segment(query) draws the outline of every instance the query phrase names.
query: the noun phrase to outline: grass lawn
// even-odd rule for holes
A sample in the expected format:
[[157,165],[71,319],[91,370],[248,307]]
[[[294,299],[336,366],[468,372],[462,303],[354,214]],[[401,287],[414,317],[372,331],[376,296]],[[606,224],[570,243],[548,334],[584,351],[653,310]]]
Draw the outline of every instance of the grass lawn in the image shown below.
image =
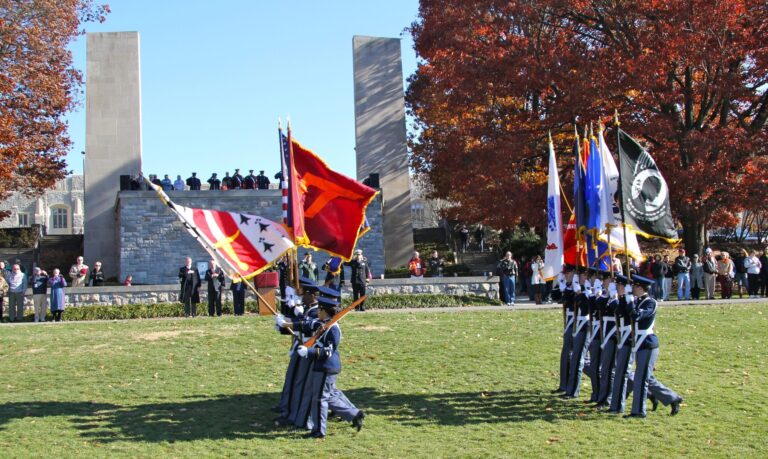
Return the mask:
[[267,318],[180,319],[11,326],[0,326],[0,457],[226,457],[230,456],[297,457],[602,457],[768,457],[767,305],[662,308],[655,326],[663,347],[657,367],[658,378],[686,398],[680,415],[670,418],[667,406],[641,420],[628,420],[591,410],[580,402],[563,402],[548,393],[557,385],[561,316],[558,311],[514,311],[445,313],[355,314],[343,319],[342,357],[344,368],[337,384],[367,415],[365,428],[357,435],[347,422],[331,422],[326,441],[304,440],[300,431],[274,428],[269,407],[277,403],[287,361],[287,340],[273,331],[273,322]]

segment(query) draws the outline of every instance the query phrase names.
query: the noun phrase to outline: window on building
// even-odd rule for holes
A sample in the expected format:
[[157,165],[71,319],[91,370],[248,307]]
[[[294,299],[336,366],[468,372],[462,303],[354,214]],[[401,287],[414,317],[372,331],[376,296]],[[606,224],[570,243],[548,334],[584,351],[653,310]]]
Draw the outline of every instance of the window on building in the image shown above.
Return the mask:
[[29,225],[29,214],[27,213],[19,213],[17,214],[18,218],[18,226],[21,227],[28,227]]
[[64,229],[68,228],[68,209],[60,207],[56,207],[51,210],[52,221],[52,225],[53,229]]
[[422,222],[424,219],[424,207],[422,203],[417,202],[412,204],[412,219],[417,222]]

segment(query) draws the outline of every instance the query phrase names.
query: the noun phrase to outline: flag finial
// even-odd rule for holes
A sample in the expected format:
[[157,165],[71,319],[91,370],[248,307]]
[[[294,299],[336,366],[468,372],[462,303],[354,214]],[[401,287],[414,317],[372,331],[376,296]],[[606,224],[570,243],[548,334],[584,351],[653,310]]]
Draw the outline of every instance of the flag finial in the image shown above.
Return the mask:
[[618,114],[618,110],[616,109],[615,108],[614,117],[614,125],[616,126],[620,126],[620,123]]

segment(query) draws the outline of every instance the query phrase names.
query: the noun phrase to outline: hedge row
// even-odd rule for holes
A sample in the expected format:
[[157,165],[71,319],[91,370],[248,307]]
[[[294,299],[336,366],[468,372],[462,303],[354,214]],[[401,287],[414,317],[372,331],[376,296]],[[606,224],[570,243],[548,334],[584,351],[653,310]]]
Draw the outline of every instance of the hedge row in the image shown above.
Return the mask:
[[[156,304],[101,305],[74,307],[67,308],[62,316],[62,320],[69,321],[139,319],[153,318],[184,317],[183,306],[179,303],[158,303]],[[366,308],[375,309],[430,308],[447,307],[456,307],[478,305],[500,305],[498,301],[484,297],[471,295],[455,296],[440,294],[427,294],[413,295],[393,294],[391,295],[371,296],[366,301]],[[245,308],[247,312],[257,313],[257,302],[247,302]],[[232,302],[223,302],[223,313],[229,315],[233,313]],[[207,315],[207,304],[200,303],[197,308],[198,315]],[[33,314],[27,314],[25,321],[33,321]],[[351,303],[351,299],[345,298],[342,305],[347,305]],[[52,319],[49,314],[48,320]]]

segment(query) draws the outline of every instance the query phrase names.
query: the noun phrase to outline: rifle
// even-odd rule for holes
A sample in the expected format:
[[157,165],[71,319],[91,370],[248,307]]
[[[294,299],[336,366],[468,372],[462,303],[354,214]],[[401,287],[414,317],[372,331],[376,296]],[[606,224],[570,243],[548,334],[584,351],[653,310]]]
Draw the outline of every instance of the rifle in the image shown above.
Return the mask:
[[321,336],[332,326],[347,314],[357,307],[361,303],[366,300],[366,296],[363,296],[358,299],[342,310],[334,315],[331,319],[323,324],[307,342],[302,345],[308,348],[312,347]]

